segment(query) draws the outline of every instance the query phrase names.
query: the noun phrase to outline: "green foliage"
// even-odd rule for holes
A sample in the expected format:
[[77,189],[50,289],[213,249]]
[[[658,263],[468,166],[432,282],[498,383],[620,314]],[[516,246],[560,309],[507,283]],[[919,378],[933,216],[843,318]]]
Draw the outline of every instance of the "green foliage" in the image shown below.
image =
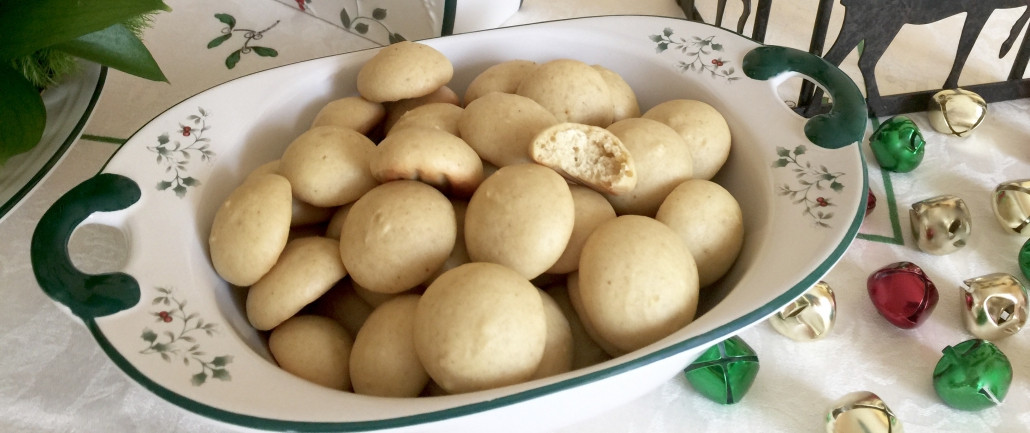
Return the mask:
[[76,65],[73,56],[105,65],[139,77],[157,81],[167,80],[137,34],[150,22],[149,13],[171,9],[160,0],[34,0],[30,1],[0,1],[0,106],[0,165],[12,156],[30,150],[42,137],[47,115],[38,91],[54,84],[64,76],[75,71]]

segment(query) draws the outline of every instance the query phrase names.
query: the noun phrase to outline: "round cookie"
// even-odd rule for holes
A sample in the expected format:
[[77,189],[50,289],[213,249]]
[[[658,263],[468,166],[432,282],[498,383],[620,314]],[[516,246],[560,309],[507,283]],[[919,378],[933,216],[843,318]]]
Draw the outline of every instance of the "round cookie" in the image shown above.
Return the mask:
[[354,391],[359,394],[387,397],[417,397],[429,382],[429,377],[419,359],[414,347],[414,321],[415,311],[420,299],[419,295],[403,295],[392,299],[376,308],[355,337],[350,360],[350,374]]
[[[575,309],[571,300],[567,283],[549,285],[544,289],[557,304],[568,321],[573,343],[573,357],[572,366],[573,370],[597,364],[612,359],[611,355],[600,346],[588,332]],[[575,273],[569,275],[569,280],[572,280]]]
[[579,287],[579,271],[568,274],[566,282],[567,292],[570,303],[580,322],[583,326],[583,330],[592,344],[583,344],[590,353],[594,356],[600,358],[600,356],[593,353],[591,346],[595,345],[603,351],[608,358],[620,356],[628,352],[618,348],[599,334],[583,306],[582,296]]
[[331,289],[347,272],[340,258],[337,242],[332,239],[321,237],[306,237],[293,240],[287,244],[275,266],[247,291],[246,308],[248,320],[255,329],[262,330],[272,329],[291,317]]
[[423,282],[444,263],[453,248],[456,237],[456,225],[453,207],[448,199],[433,187],[417,181],[399,180],[383,184],[371,190],[353,204],[343,224],[339,246],[341,257],[355,283],[369,290],[382,293],[398,293],[414,287]]
[[292,318],[278,326],[270,333],[268,341],[269,350],[280,367],[294,375],[326,387],[345,391],[351,388],[349,361],[353,339],[342,326],[331,319],[313,315],[301,315]]
[[405,99],[393,102],[385,103],[387,114],[383,122],[384,131],[388,133],[401,118],[410,111],[422,106],[427,105],[441,103],[449,104],[459,106],[460,101],[458,95],[446,85],[428,94],[417,98]]
[[547,337],[546,316],[538,290],[525,278],[509,268],[497,264],[480,262],[465,264],[444,273],[427,288],[416,309],[414,341],[417,354],[432,379],[448,393],[461,393],[488,389],[522,382],[532,377],[542,359]]
[[386,111],[383,104],[366,100],[358,96],[351,96],[331,101],[323,106],[317,114],[310,127],[313,128],[321,126],[337,126],[352,129],[362,134],[367,134],[375,128],[386,116]]
[[483,160],[499,167],[527,162],[531,162],[529,151],[530,145],[538,134],[546,128],[559,123],[556,117],[538,103],[526,97],[512,94],[493,92],[479,98],[467,105],[458,123],[460,135],[480,156]]
[[534,100],[553,114],[561,122],[570,122],[605,127],[612,123],[614,114],[613,104],[608,84],[599,72],[586,63],[571,59],[556,59],[539,65],[521,81],[516,93]]
[[529,60],[509,60],[491,66],[476,76],[468,86],[464,96],[465,105],[490,92],[515,93],[523,78],[537,67],[537,63]]
[[470,199],[465,217],[465,242],[471,260],[496,263],[510,267],[528,279],[535,278],[551,267],[563,253],[572,233],[575,219],[575,207],[568,184],[563,178],[551,169],[535,164],[519,164],[503,167],[485,180]]
[[[290,230],[291,208],[292,198],[289,181],[284,177],[274,174],[259,174],[249,178],[234,190],[216,212],[212,224],[208,242],[212,264],[216,272],[229,283],[240,286],[251,286],[274,266],[287,242]],[[263,218],[252,218],[256,214],[261,214]]]
[[618,214],[632,214],[653,216],[664,199],[677,185],[692,178],[693,164],[689,147],[679,134],[670,127],[658,121],[641,118],[629,118],[612,124],[607,129],[619,138],[633,156],[638,182],[632,191],[619,195],[605,194],[606,198],[610,201]]
[[629,352],[660,340],[690,323],[696,311],[699,291],[697,268],[689,251],[675,232],[660,222],[648,217],[633,215],[624,215],[603,223],[588,238],[581,254],[578,285],[579,295],[585,315],[601,338],[621,350]]
[[394,123],[390,129],[391,133],[410,127],[427,127],[440,130],[459,137],[458,122],[463,112],[463,108],[452,103],[444,102],[434,102],[416,107],[406,112]]
[[578,185],[569,185],[574,204],[575,219],[572,233],[568,243],[562,255],[546,273],[559,274],[564,274],[572,272],[578,269],[581,250],[587,238],[598,225],[617,216],[611,204],[601,194],[586,187]]
[[308,130],[292,141],[280,158],[279,172],[290,181],[294,196],[314,206],[326,207],[339,206],[353,201],[378,184],[369,170],[369,161],[375,149],[375,144],[365,136],[351,129],[332,126],[322,126]]
[[349,335],[356,335],[358,331],[374,308],[356,294],[349,278],[343,278],[328,291],[311,304],[313,313],[336,320],[346,329]]
[[457,235],[454,247],[449,256],[442,266],[426,281],[430,283],[443,273],[456,267],[471,261],[469,257],[465,242],[464,233],[464,224],[468,201],[451,199],[454,208],[456,221]]
[[670,126],[680,134],[690,149],[693,161],[693,177],[700,179],[712,179],[728,158],[731,146],[731,134],[727,123],[722,114],[709,104],[696,100],[678,99],[664,102],[646,111],[642,117],[659,121]]
[[443,131],[426,127],[411,127],[397,131],[392,131],[376,148],[370,161],[370,169],[373,176],[378,182],[386,182],[403,179],[419,181],[430,185],[447,194],[459,197],[469,197],[483,181],[483,164],[477,153],[460,138]]
[[657,220],[667,225],[681,237],[695,260],[698,269],[700,286],[705,287],[719,279],[730,269],[742,247],[744,235],[742,211],[736,199],[724,188],[718,184],[704,179],[692,179],[676,187],[663,202],[656,215]]
[[[329,220],[335,211],[335,208],[318,207],[302,201],[294,197],[291,206],[291,219],[290,223],[291,227],[295,227],[322,222]],[[249,173],[247,179],[263,174],[278,174],[280,160],[273,160],[258,167]]]
[[357,90],[367,101],[378,102],[397,101],[403,99],[415,98],[429,94],[449,82],[453,75],[453,66],[445,55],[434,48],[418,42],[402,41],[384,47],[363,65],[357,76]]
[[565,316],[561,308],[553,298],[545,291],[538,289],[543,305],[546,318],[546,338],[544,352],[532,379],[548,377],[567,372],[572,369],[573,355],[573,337],[569,321]]
[[638,101],[634,92],[630,85],[625,81],[621,75],[609,69],[599,65],[592,65],[593,68],[599,72],[607,84],[610,92],[613,106],[613,122],[629,118],[640,117],[641,114]]

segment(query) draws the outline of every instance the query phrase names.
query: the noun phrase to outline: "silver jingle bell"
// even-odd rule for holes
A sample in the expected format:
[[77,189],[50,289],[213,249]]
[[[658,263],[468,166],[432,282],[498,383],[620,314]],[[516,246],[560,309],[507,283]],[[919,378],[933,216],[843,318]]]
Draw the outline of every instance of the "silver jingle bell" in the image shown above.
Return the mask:
[[986,117],[988,105],[982,97],[975,93],[964,89],[947,89],[936,93],[929,102],[928,119],[932,127],[938,132],[962,137],[968,134],[982,123]]
[[995,188],[992,199],[992,206],[999,223],[1006,229],[1016,234],[1023,235],[1030,235],[1030,179],[1022,179],[1001,183]]
[[875,393],[864,391],[849,394],[843,397],[828,414],[826,420],[826,433],[902,433],[903,429],[901,423],[885,403]]
[[910,221],[912,234],[919,249],[930,254],[941,255],[952,253],[965,246],[971,233],[972,225],[972,219],[969,210],[962,199],[951,195],[943,195],[921,201],[913,204],[910,210]]
[[777,332],[794,340],[799,341],[817,340],[827,335],[835,323],[836,313],[835,295],[831,287],[825,281],[820,281],[809,289],[799,297],[781,309],[768,319],[769,323]]
[[1015,334],[1025,325],[1030,307],[1026,289],[1014,276],[1003,273],[996,273],[965,280],[962,295],[965,309],[964,320],[967,330],[980,339],[995,341]]

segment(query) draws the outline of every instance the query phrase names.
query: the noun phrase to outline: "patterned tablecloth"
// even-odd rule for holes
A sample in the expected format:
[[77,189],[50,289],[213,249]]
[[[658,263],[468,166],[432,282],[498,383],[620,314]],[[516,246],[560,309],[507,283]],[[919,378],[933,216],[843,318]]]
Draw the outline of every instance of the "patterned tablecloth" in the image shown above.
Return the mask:
[[[854,244],[824,280],[835,289],[839,308],[836,326],[826,339],[799,344],[779,334],[762,322],[740,334],[759,354],[761,370],[749,394],[737,405],[718,405],[695,393],[680,376],[638,399],[600,416],[562,428],[560,432],[716,432],[739,431],[785,432],[822,431],[826,414],[836,400],[852,391],[874,391],[892,408],[908,432],[1030,432],[1030,341],[1026,331],[997,343],[1013,364],[1015,378],[1004,405],[972,413],[948,408],[933,392],[931,374],[943,348],[972,338],[961,323],[960,288],[964,279],[1000,271],[1023,278],[1014,257],[1026,238],[1007,234],[995,220],[990,203],[992,189],[1003,181],[1030,178],[1030,99],[990,104],[989,120],[970,136],[962,139],[933,132],[924,112],[910,115],[927,137],[927,156],[918,170],[904,175],[882,172],[868,152],[870,188],[879,200]],[[433,36],[439,25],[440,0],[417,3],[422,9],[391,1],[269,0],[228,0],[216,2],[166,0],[175,12],[159,14],[145,39],[172,84],[147,82],[115,71],[110,72],[101,97],[83,135],[46,179],[0,225],[0,431],[222,431],[229,429],[167,403],[126,378],[97,347],[83,327],[61,312],[40,290],[33,277],[28,255],[29,236],[43,212],[65,191],[97,172],[119,145],[150,119],[183,99],[235,77],[302,60],[386,44],[393,38],[419,39]],[[949,69],[963,19],[960,15],[925,26],[907,26],[881,61],[877,71],[883,94],[940,86]],[[866,278],[878,268],[900,260],[918,263],[939,288],[942,300],[929,320],[916,330],[901,330],[880,319],[865,290]],[[975,229],[967,247],[942,257],[921,253],[914,245],[905,208],[918,201],[942,194],[954,194],[965,200],[972,213]],[[525,0],[514,16],[495,7],[460,25],[489,27],[589,15],[636,14],[684,16],[674,1]],[[996,50],[1023,9],[995,12],[969,60],[960,85],[1004,80],[1015,53],[998,60]],[[807,48],[811,26],[817,4],[813,1],[774,3],[767,43]],[[841,67],[861,84],[854,52]],[[843,9],[837,5],[828,34],[837,34]],[[93,249],[94,260],[118,256],[117,250]],[[713,11],[715,2],[698,2],[704,14]],[[728,16],[739,14],[739,3],[730,1]]]

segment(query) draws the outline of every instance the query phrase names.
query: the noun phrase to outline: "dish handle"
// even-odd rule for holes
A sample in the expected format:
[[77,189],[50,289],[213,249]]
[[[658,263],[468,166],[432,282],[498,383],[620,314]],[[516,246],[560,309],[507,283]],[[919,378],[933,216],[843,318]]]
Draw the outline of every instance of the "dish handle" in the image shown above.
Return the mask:
[[31,261],[36,280],[46,294],[56,301],[68,307],[72,313],[86,322],[130,308],[138,303],[141,295],[138,282],[130,275],[119,272],[92,275],[81,272],[73,265],[68,249],[68,244],[74,230],[88,217],[95,212],[107,212],[126,209],[141,198],[141,190],[135,182],[124,176],[108,173],[101,173],[81,183],[60,197],[44,214],[33,233],[30,249]]
[[822,58],[801,50],[779,46],[761,46],[750,51],[743,57],[742,68],[747,77],[758,80],[769,80],[789,72],[794,72],[803,75],[822,86],[830,96],[833,102],[830,112],[814,116],[805,123],[804,131],[809,140],[815,145],[829,149],[838,149],[863,140],[867,121],[866,102],[860,90],[851,78],[838,68]]

